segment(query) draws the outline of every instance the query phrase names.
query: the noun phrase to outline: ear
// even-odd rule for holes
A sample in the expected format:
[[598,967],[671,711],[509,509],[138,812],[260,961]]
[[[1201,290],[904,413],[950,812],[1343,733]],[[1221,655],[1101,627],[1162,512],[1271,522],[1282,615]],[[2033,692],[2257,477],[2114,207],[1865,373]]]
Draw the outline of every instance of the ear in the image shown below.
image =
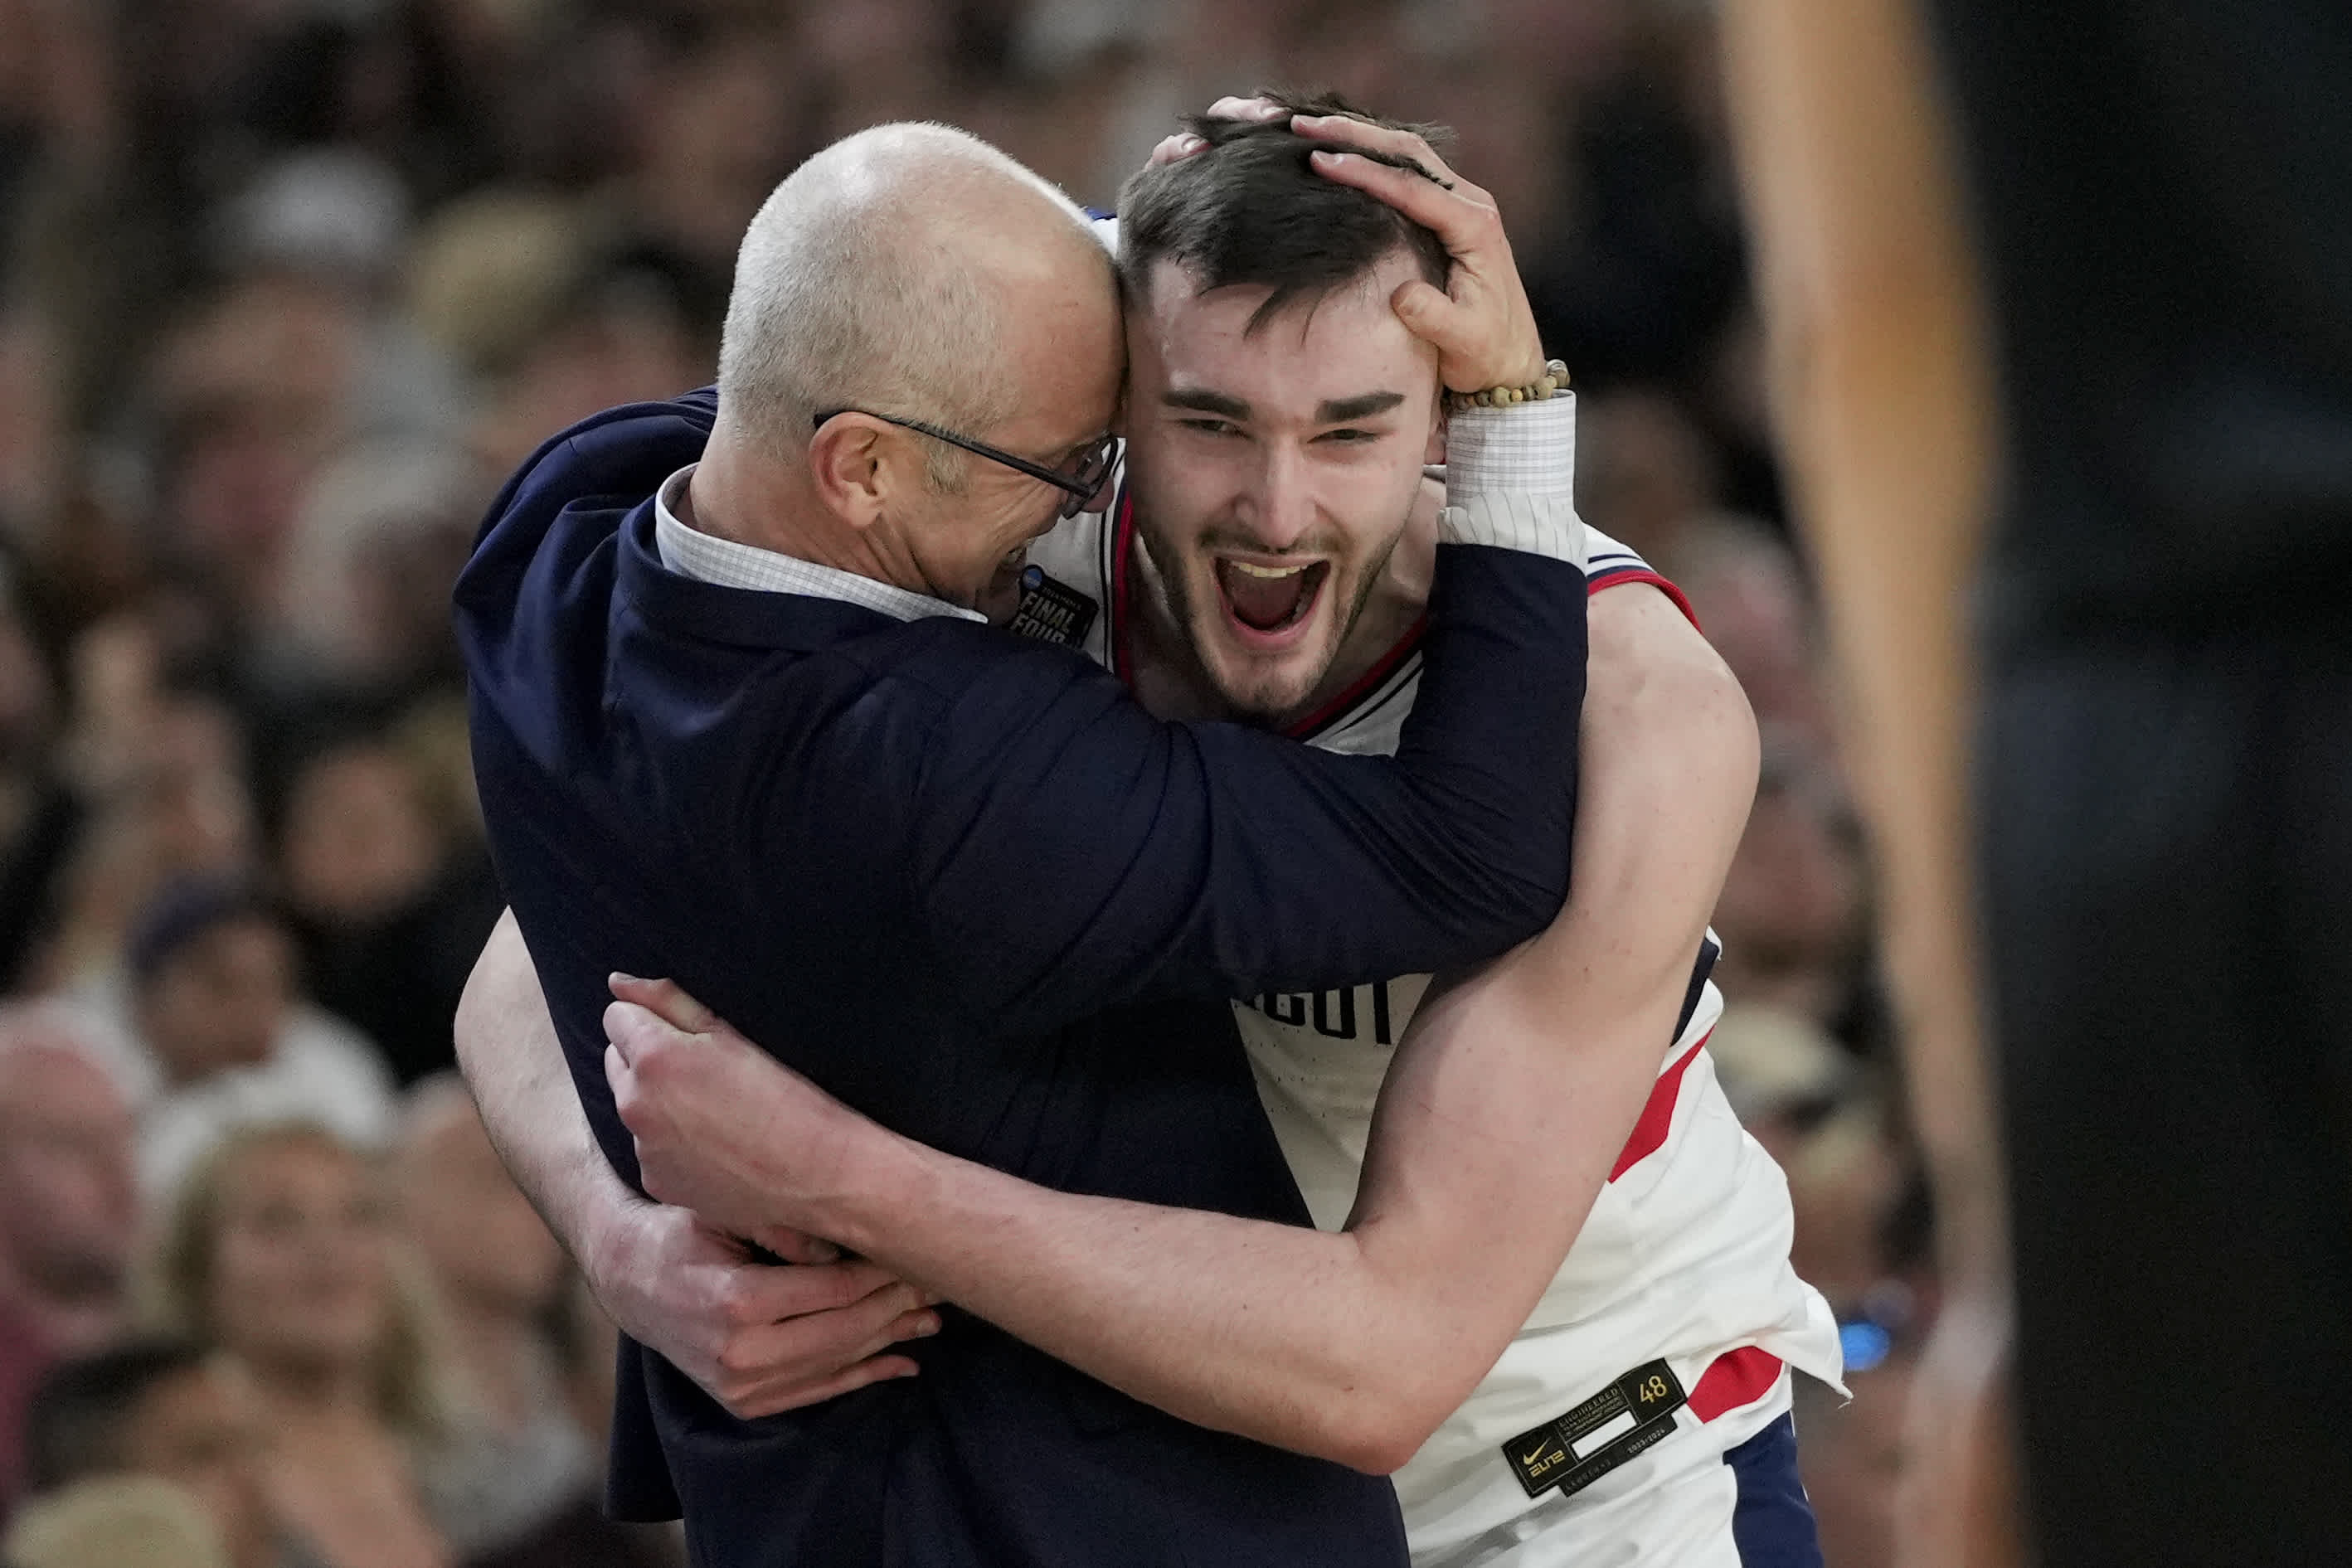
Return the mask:
[[1424,448],[1423,465],[1443,465],[1446,460],[1446,439],[1445,391],[1441,385],[1433,406],[1430,432]]
[[889,459],[895,445],[890,427],[870,416],[852,412],[835,415],[819,427],[811,440],[807,456],[812,483],[824,505],[850,526],[862,529],[872,526],[881,516],[896,478]]

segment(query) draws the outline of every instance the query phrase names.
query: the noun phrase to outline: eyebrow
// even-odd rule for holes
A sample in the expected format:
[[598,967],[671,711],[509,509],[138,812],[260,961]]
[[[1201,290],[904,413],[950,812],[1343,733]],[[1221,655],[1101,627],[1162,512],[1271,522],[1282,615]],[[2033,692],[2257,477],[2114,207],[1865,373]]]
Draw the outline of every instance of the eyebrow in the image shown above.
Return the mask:
[[1344,399],[1324,401],[1318,405],[1315,422],[1318,424],[1344,423],[1369,418],[1397,407],[1405,401],[1403,393],[1393,392],[1378,392]]
[[1191,409],[1241,419],[1249,418],[1251,406],[1244,401],[1222,392],[1199,388],[1175,388],[1162,393],[1162,403],[1171,407]]
[[[1371,417],[1400,406],[1405,400],[1403,393],[1393,392],[1377,392],[1342,399],[1326,400],[1317,406],[1314,423],[1322,424],[1344,423]],[[1248,419],[1253,412],[1249,402],[1225,393],[1201,388],[1175,388],[1163,392],[1161,402],[1169,406],[1214,413],[1236,419]]]

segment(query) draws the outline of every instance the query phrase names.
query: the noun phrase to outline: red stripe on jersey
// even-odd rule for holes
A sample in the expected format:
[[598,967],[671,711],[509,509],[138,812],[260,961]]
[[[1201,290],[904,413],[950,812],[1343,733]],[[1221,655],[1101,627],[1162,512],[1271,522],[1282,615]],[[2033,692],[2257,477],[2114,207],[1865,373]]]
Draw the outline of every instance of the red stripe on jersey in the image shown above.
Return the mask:
[[1690,603],[1677,586],[1653,570],[1643,567],[1627,567],[1601,571],[1590,578],[1588,585],[1589,595],[1606,589],[1634,583],[1643,583],[1657,588],[1672,601],[1696,629],[1703,630]]
[[1753,1403],[1772,1390],[1785,1363],[1759,1347],[1750,1345],[1736,1349],[1717,1357],[1701,1376],[1688,1396],[1687,1406],[1701,1422],[1709,1422],[1727,1412]]
[[1664,1145],[1667,1137],[1685,1072],[1711,1036],[1711,1031],[1659,1074],[1647,1103],[1607,1179],[1613,1182]]
[[1131,623],[1129,599],[1129,564],[1134,526],[1131,490],[1122,484],[1115,512],[1110,587],[1112,623],[1107,641],[1111,652],[1114,674],[1121,683],[1133,689],[1133,664],[1129,644]]
[[1419,650],[1428,621],[1424,613],[1414,621],[1400,639],[1366,674],[1313,713],[1286,727],[1284,733],[1292,738],[1306,739],[1334,720],[1344,716],[1357,704],[1385,682],[1400,664]]

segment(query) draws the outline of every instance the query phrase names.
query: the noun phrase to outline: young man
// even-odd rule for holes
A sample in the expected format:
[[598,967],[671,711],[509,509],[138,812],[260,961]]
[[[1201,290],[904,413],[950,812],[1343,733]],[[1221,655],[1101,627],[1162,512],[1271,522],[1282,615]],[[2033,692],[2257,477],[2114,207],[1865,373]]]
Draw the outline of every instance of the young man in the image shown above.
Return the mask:
[[[1596,544],[1594,641],[1575,889],[1565,927],[1426,1009],[1426,975],[1235,1005],[1264,1103],[1317,1221],[1344,1237],[1313,1236],[1021,1188],[858,1124],[726,1036],[681,1044],[642,1012],[617,1019],[615,1078],[649,1174],[712,1215],[828,1234],[1129,1391],[1192,1419],[1376,1469],[1395,1469],[1418,1559],[1547,1563],[1604,1547],[1646,1563],[1815,1561],[1789,1440],[1786,1362],[1836,1377],[1827,1309],[1789,1272],[1786,1189],[1724,1104],[1699,1045],[1717,1011],[1703,929],[1722,871],[1753,776],[1752,748],[1727,813],[1691,780],[1738,771],[1738,729],[1707,709],[1711,656],[1685,626],[1684,667],[1652,661],[1641,681],[1691,695],[1687,714],[1663,713],[1640,747],[1611,748],[1597,735],[1646,696],[1603,687],[1610,611],[1673,617],[1638,559]],[[1483,284],[1463,255],[1482,193],[1456,183],[1417,137],[1342,122],[1209,126],[1202,156],[1141,176],[1126,202],[1122,260],[1129,293],[1128,482],[1108,517],[1075,517],[1030,551],[1013,624],[1087,649],[1163,713],[1241,717],[1343,752],[1381,753],[1413,701],[1433,515],[1421,465],[1442,451],[1435,405],[1377,392],[1404,378],[1368,353],[1353,310],[1443,311],[1413,262],[1350,234],[1370,202],[1314,172],[1302,132],[1419,163],[1434,180],[1360,158],[1324,167],[1454,237],[1454,298]],[[1385,1138],[1439,1106],[1476,1118],[1446,1129],[1447,1158],[1492,1180],[1405,1183],[1370,1129],[1377,1099]],[[1615,1134],[1574,1171],[1545,1163],[1546,1108],[1611,1105]],[[847,1345],[890,1328],[878,1307]],[[671,996],[672,1016],[701,1027],[709,1018]],[[485,972],[476,1021],[493,1024]]]

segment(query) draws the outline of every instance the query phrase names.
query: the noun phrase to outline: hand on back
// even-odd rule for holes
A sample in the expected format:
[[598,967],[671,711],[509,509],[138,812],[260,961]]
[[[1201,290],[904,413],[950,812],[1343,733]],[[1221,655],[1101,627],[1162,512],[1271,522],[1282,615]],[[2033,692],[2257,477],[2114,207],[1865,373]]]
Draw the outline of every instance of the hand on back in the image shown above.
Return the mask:
[[[783,1150],[805,1157],[824,1142],[819,1128],[853,1114],[761,1051],[673,983],[614,977],[606,1067],[624,1121],[635,1137],[643,1183],[657,1202],[634,1205],[595,1249],[591,1284],[619,1328],[669,1360],[735,1416],[749,1418],[816,1403],[885,1378],[914,1375],[916,1364],[887,1347],[938,1331],[932,1299],[871,1263],[841,1260],[830,1245],[773,1223],[774,1199],[788,1195],[793,1164],[770,1157]],[[740,1237],[749,1236],[785,1263],[764,1263]]]

